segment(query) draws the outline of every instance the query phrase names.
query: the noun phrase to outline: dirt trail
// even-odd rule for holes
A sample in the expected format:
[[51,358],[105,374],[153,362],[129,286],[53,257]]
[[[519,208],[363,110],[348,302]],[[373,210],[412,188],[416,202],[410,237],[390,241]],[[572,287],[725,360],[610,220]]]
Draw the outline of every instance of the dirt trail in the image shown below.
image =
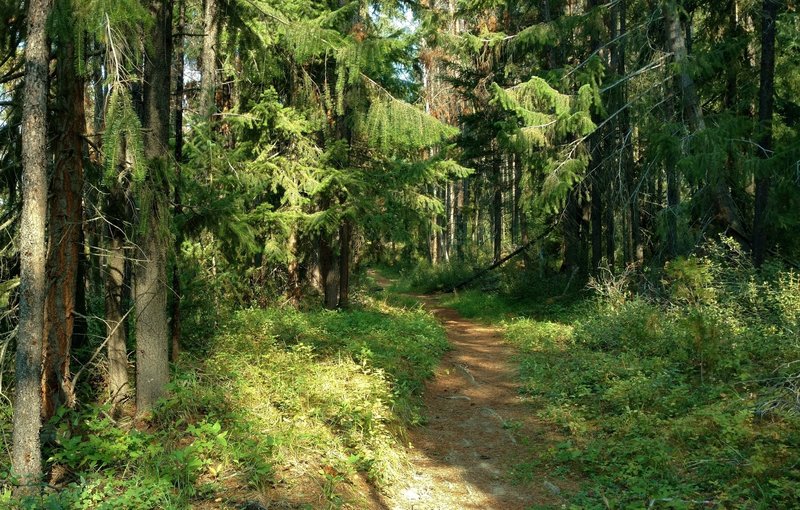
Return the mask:
[[[452,350],[444,356],[434,376],[427,384],[424,399],[428,421],[426,425],[412,430],[410,434],[410,459],[414,467],[414,477],[388,499],[388,507],[394,510],[443,510],[470,509],[523,510],[535,505],[560,507],[564,502],[559,494],[560,489],[541,472],[526,481],[515,480],[511,473],[512,468],[534,458],[555,440],[552,430],[538,421],[532,408],[520,398],[514,349],[503,341],[500,330],[462,318],[456,311],[439,305],[435,298],[418,296],[445,326]],[[388,285],[388,281],[378,277],[379,284]]]

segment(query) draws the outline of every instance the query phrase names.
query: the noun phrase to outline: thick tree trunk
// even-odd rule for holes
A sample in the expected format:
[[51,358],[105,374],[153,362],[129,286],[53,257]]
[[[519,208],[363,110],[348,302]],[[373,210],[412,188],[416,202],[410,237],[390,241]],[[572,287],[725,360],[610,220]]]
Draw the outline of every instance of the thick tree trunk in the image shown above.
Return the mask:
[[144,74],[143,102],[144,106],[143,124],[145,136],[145,152],[150,168],[141,193],[140,228],[139,249],[135,271],[137,390],[137,414],[144,415],[150,412],[158,399],[162,396],[169,379],[168,353],[169,339],[167,300],[166,270],[170,213],[165,199],[168,195],[166,176],[169,165],[169,128],[170,106],[169,95],[163,92],[170,90],[170,72],[172,61],[172,3],[168,0],[150,0],[150,8],[155,20],[152,41],[148,48]]
[[20,298],[15,377],[16,381],[12,439],[12,471],[19,481],[17,495],[37,493],[42,474],[40,435],[41,421],[41,368],[44,326],[44,310],[46,287],[46,263],[45,228],[47,209],[47,95],[49,48],[47,43],[46,24],[51,8],[50,0],[30,0],[27,13],[27,36],[25,48],[25,76],[22,117],[22,195],[23,199],[19,238],[20,268]]
[[77,74],[74,44],[69,40],[58,49],[57,77],[58,81],[57,101],[62,114],[55,149],[55,164],[49,192],[47,277],[48,285],[45,308],[45,342],[43,354],[42,391],[42,415],[45,422],[53,416],[59,405],[73,406],[76,401],[70,378],[70,355],[76,308],[77,286],[83,284],[78,279],[82,242],[83,134],[85,127],[84,98],[84,82]]
[[[766,160],[770,158],[772,147],[772,127],[774,99],[775,42],[777,13],[778,7],[777,0],[764,0],[762,11],[760,87],[759,94],[759,154],[762,159]],[[769,190],[771,181],[769,172],[763,170],[756,180],[752,244],[752,251],[753,261],[756,267],[760,267],[764,261],[767,248],[766,215]]]

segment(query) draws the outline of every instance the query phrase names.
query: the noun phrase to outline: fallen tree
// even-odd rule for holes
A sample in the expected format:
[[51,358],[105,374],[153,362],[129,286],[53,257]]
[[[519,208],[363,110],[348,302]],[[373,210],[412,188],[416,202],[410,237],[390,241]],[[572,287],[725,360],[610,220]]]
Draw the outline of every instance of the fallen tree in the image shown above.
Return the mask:
[[555,226],[550,226],[541,234],[524,244],[520,246],[507,255],[497,260],[487,267],[478,271],[468,278],[453,286],[449,292],[455,292],[464,287],[477,280],[487,273],[503,265],[508,261],[522,253],[531,246],[548,235],[554,230]]

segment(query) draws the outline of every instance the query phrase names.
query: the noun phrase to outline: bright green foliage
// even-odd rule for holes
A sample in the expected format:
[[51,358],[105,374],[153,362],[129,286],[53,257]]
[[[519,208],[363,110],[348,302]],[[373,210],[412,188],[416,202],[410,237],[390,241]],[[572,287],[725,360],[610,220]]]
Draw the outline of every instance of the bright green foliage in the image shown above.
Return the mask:
[[388,153],[402,153],[422,148],[427,148],[442,144],[457,134],[458,130],[441,122],[426,114],[420,109],[391,97],[385,90],[379,89],[372,94],[370,106],[365,120],[359,131],[375,147]]
[[146,164],[141,133],[141,123],[133,108],[130,93],[126,87],[116,84],[112,88],[108,101],[105,131],[103,135],[105,179],[108,183],[123,182],[129,179],[137,183],[142,183],[146,173]]

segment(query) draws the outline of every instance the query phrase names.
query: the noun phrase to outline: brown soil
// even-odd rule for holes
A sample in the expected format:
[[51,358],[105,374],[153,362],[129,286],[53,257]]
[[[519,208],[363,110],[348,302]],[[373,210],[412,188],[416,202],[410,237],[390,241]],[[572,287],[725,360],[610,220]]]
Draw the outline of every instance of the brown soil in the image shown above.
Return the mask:
[[560,507],[565,503],[561,493],[575,487],[561,480],[548,479],[547,473],[528,470],[525,477],[514,477],[512,470],[523,462],[535,460],[559,439],[553,429],[536,418],[534,408],[521,397],[514,348],[505,342],[499,329],[462,318],[455,310],[439,305],[435,298],[418,296],[445,326],[452,350],[444,356],[434,376],[427,384],[424,399],[428,423],[410,432],[410,459],[413,465],[412,478],[390,496],[386,506],[394,510],[437,510],[472,509],[523,510],[533,506]]

